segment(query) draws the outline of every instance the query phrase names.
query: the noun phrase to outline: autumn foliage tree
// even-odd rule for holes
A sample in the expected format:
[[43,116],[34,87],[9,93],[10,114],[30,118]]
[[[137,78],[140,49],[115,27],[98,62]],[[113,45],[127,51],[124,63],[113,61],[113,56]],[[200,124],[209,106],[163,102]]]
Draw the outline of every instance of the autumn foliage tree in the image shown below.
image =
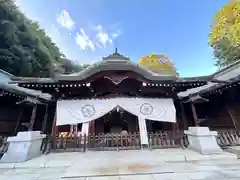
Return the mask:
[[145,67],[154,72],[158,73],[162,73],[170,75],[177,76],[179,75],[177,71],[176,70],[175,66],[172,61],[167,57],[169,56],[158,54],[150,54],[146,56],[145,56],[140,59],[139,64]]
[[232,0],[218,11],[215,16],[212,25],[211,32],[209,35],[210,40],[209,43],[213,49],[214,50],[214,54],[217,60],[216,65],[220,67],[223,67],[228,65],[240,59],[240,0]]

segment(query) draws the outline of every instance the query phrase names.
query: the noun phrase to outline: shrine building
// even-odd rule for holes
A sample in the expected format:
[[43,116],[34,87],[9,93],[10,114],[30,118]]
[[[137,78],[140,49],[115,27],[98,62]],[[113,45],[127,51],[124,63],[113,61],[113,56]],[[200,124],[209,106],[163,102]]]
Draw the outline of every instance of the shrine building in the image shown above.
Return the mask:
[[[53,78],[31,78],[11,76],[9,85],[15,85],[22,89],[34,91],[41,93],[41,95],[35,95],[34,98],[24,97],[16,102],[21,102],[21,108],[25,104],[32,104],[28,111],[32,116],[28,118],[29,123],[28,127],[32,130],[40,130],[44,133],[48,134],[52,133],[52,136],[59,138],[64,134],[71,134],[75,137],[84,135],[88,137],[102,134],[103,137],[110,136],[118,134],[127,136],[133,133],[141,146],[151,144],[153,140],[150,136],[152,134],[167,132],[174,136],[185,130],[190,126],[206,126],[213,130],[224,129],[240,129],[239,124],[240,120],[236,109],[239,105],[239,99],[236,95],[239,85],[240,63],[237,62],[226,68],[211,75],[198,77],[189,77],[185,78],[172,76],[162,73],[156,73],[149,70],[144,67],[133,62],[127,57],[126,57],[115,51],[114,53],[93,64],[80,72],[66,75],[57,75]],[[97,146],[96,140],[105,146],[111,146],[105,141],[101,141],[100,135],[97,140],[95,138],[94,142]],[[15,124],[14,131],[19,131],[21,123],[17,122]],[[47,98],[42,98],[43,94],[50,96]],[[18,107],[18,113],[23,113],[20,109]],[[90,139],[84,143],[90,143]],[[37,111],[40,115],[35,115]],[[44,119],[44,111],[46,115]]]

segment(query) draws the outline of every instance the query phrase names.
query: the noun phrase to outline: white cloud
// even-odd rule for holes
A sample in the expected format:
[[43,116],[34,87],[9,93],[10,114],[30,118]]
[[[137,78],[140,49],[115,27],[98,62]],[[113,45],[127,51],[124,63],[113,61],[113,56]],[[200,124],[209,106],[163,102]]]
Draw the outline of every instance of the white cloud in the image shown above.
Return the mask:
[[86,34],[83,28],[82,29],[81,27],[80,32],[79,31],[76,35],[76,42],[80,47],[80,48],[84,50],[89,49],[92,51],[96,50],[95,49],[95,45],[94,44]]
[[112,39],[114,39],[118,38],[121,34],[121,32],[119,28],[117,31],[111,34]]
[[95,28],[97,32],[96,37],[99,45],[105,47],[107,46],[105,45],[109,42],[110,42],[109,36],[107,32],[104,32],[103,27],[100,25],[96,26]]
[[76,35],[76,41],[77,45],[79,45],[82,50],[86,50],[88,49],[92,51],[93,51],[97,48],[106,48],[107,44],[113,44],[113,40],[120,36],[120,30],[119,30],[115,32],[109,33],[100,25],[94,27],[95,32],[92,37],[94,38],[90,38],[83,28],[80,29],[80,33],[79,31]]
[[107,33],[103,32],[99,32],[99,34],[98,32],[96,36],[100,44],[102,44],[103,48],[104,46],[105,48],[108,41],[111,45],[112,43],[111,39],[109,39],[109,37]]
[[112,36],[113,39],[117,38],[119,35],[118,33],[113,33]]
[[[82,27],[79,32],[75,33],[75,40],[77,45],[83,50],[89,50],[93,51],[97,48],[106,48],[107,44],[111,45],[113,44],[115,39],[119,37],[120,33],[119,29],[115,32],[110,32],[113,31],[108,29],[108,31],[101,25],[99,25],[94,27],[95,32],[88,32],[86,33],[84,29]],[[67,10],[62,10],[57,16],[57,22],[63,27],[67,29],[72,30],[75,26],[76,25],[74,21],[72,19]],[[68,35],[68,36],[72,36],[72,32],[74,31],[70,31]],[[91,36],[89,38],[89,33],[90,33]]]
[[69,11],[64,10],[60,12],[57,16],[57,22],[63,27],[68,29],[72,29],[75,25],[75,23],[72,19],[68,12]]
[[107,43],[112,44],[113,44],[113,40],[117,38],[119,36],[120,32],[120,31],[115,32],[110,35],[109,34],[101,25],[99,25],[95,27],[95,29],[97,32],[96,36],[97,40],[97,44],[99,44],[96,46],[102,45],[100,46],[105,48],[107,44]]

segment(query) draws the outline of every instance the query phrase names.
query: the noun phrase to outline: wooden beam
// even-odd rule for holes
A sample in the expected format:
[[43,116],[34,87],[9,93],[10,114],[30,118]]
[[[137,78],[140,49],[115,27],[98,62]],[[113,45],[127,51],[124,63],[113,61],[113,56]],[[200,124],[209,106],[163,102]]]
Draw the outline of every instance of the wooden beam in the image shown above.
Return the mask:
[[33,98],[28,96],[26,97],[22,100],[15,103],[18,104],[27,103],[38,104],[45,104],[41,102],[35,98]]
[[150,87],[146,86],[148,87],[142,87],[139,89],[143,92],[151,92],[166,93],[170,93],[168,92],[172,91],[172,87],[168,87],[158,86]]
[[183,103],[190,103],[188,102],[192,103],[190,102],[197,103],[202,103],[210,101],[209,100],[200,96],[201,95],[196,95],[191,97],[186,101]]
[[213,79],[209,82],[215,83],[219,83],[224,84],[231,82],[228,80],[226,81],[222,80]]

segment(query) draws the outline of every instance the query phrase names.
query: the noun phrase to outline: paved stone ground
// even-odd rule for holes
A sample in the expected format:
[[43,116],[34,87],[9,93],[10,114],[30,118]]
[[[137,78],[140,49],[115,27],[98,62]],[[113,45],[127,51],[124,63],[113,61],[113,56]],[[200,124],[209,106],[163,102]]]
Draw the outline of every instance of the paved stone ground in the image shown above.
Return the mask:
[[240,161],[234,155],[227,153],[211,156],[198,154],[189,150],[175,149],[167,149],[166,150],[140,151],[101,152],[73,153],[67,153],[51,154],[34,159],[24,163],[10,164],[6,164],[0,163],[0,180],[60,180],[61,178],[67,180],[139,180],[235,180],[240,179]]

